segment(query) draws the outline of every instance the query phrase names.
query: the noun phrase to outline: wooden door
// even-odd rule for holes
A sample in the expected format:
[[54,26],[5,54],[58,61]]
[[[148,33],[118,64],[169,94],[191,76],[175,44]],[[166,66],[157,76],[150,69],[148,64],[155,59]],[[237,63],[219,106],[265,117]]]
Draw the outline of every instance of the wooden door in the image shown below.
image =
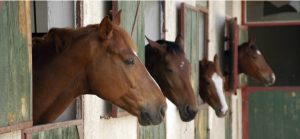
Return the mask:
[[[0,109],[0,133],[8,132],[21,129],[32,126],[32,75],[31,52],[31,28],[30,5],[29,1],[24,2],[12,1],[0,1]],[[12,126],[14,127],[5,129],[1,127]]]
[[270,87],[266,88],[260,87],[252,87],[244,89],[242,94],[243,100],[243,139],[295,139],[300,138],[300,119],[299,115],[300,111],[300,87]]

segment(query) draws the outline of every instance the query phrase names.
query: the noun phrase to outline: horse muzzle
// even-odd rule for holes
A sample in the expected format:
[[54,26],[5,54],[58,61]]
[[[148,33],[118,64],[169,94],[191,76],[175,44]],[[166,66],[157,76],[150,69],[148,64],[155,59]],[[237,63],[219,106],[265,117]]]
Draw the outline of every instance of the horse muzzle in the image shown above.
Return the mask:
[[264,82],[267,86],[273,85],[275,82],[276,78],[274,73],[272,73],[271,76],[266,76],[263,78]]
[[193,110],[192,106],[188,105],[184,106],[180,106],[178,107],[181,120],[185,122],[188,122],[194,119],[198,111],[199,110]]
[[140,111],[140,116],[138,116],[139,123],[144,126],[152,125],[156,125],[160,124],[163,120],[165,115],[166,110],[166,106],[165,105],[161,105],[158,109],[158,111],[152,111],[148,108],[142,108],[141,113]]
[[217,109],[215,109],[215,112],[218,118],[219,117],[220,118],[225,117],[228,112],[228,109],[225,110],[221,108]]

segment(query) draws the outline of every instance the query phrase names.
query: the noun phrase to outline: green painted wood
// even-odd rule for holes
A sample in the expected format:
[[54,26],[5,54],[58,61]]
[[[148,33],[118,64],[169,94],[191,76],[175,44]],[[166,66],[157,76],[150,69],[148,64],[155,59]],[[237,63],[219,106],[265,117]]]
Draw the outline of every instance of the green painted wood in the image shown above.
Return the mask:
[[225,139],[232,139],[232,126],[231,122],[232,124],[232,118],[231,120],[232,115],[231,110],[231,96],[227,96],[229,97],[226,97],[226,102],[228,106],[228,112],[226,116],[225,117]]
[[248,99],[249,109],[248,108],[249,116],[249,139],[294,139],[299,138],[300,130],[300,116],[299,118],[300,110],[300,91],[277,91],[267,92],[261,91],[263,92],[254,92],[250,94]]
[[[240,27],[239,32],[239,40],[240,44],[247,42],[248,42],[248,30],[242,30]],[[244,84],[248,82],[248,77],[247,75],[243,73],[244,74],[239,74],[239,84]]]
[[192,86],[194,90],[196,96],[200,95],[199,94],[199,69],[198,63],[199,59],[199,29],[199,12],[196,11],[191,9],[185,8],[185,15],[184,19],[185,25],[184,30],[185,48],[186,56],[189,61],[191,64],[191,80]]
[[0,11],[0,74],[0,127],[2,127],[20,123],[29,121],[32,119],[31,110],[31,100],[32,102],[31,96],[32,92],[31,83],[31,65],[29,60],[28,47],[28,37],[30,37],[27,32],[31,30],[26,30],[26,18],[24,12],[25,7],[24,2],[20,2],[4,1]]
[[209,138],[208,133],[208,110],[206,109],[202,109],[204,110],[200,110],[197,114],[195,118],[195,138],[198,139],[207,139]]
[[139,131],[139,139],[165,139],[166,137],[165,128],[165,124],[164,122],[159,125],[153,126],[140,126]]
[[[184,29],[185,49],[186,56],[189,61],[191,64],[191,81],[196,97],[199,97],[199,78],[198,80],[199,70],[198,62],[199,60],[199,37],[200,39],[199,30],[199,12],[188,8],[185,8],[184,13],[184,25],[185,23]],[[196,139],[208,139],[208,111],[209,110],[205,109],[204,110],[200,110],[197,114],[195,118],[195,135]]]
[[42,131],[37,133],[33,133],[32,138],[33,139],[79,139],[79,136],[78,131],[76,126],[72,126],[68,127],[63,127],[50,130]]
[[234,48],[235,36],[234,38],[235,34],[235,24],[233,22],[229,22],[230,26],[229,24],[230,28],[229,26],[229,45],[230,51],[229,49],[230,55],[230,59],[229,74],[229,87],[232,89],[234,89],[234,73],[232,72],[234,69],[235,64],[234,61],[234,56],[235,58],[234,53],[235,53],[233,48]]

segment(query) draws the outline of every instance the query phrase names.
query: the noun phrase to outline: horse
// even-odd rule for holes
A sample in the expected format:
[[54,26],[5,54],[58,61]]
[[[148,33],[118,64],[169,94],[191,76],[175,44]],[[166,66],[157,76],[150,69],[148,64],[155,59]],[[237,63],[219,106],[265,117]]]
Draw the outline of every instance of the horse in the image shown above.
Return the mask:
[[[257,80],[264,84],[265,86],[269,86],[274,84],[276,79],[275,75],[272,70],[266,62],[263,56],[256,45],[255,44],[255,38],[251,38],[248,42],[244,43],[238,47],[238,74],[244,73]],[[225,51],[225,75],[228,79],[229,68],[230,54],[229,50]]]
[[147,71],[145,67],[136,54],[137,49],[134,41],[127,31],[120,27],[122,15],[122,9],[116,15],[112,23],[107,15],[99,24],[89,25],[85,27],[77,29],[66,29],[54,28],[49,31],[46,36],[33,40],[33,121],[34,125],[49,123],[53,122],[72,102],[76,97],[87,94],[95,95],[110,102],[136,116],[141,125],[155,125],[159,124],[163,121],[167,107],[165,98],[159,87]]
[[147,69],[152,76],[157,82],[161,89],[163,93],[179,110],[180,117],[182,121],[187,122],[193,120],[198,110],[197,107],[197,102],[195,96],[194,91],[191,85],[190,79],[191,71],[191,65],[185,55],[183,48],[184,41],[180,34],[176,38],[175,42],[172,42],[163,40],[153,41],[146,37],[149,43],[149,44],[145,46],[145,65]]
[[215,111],[215,112],[218,117],[224,117],[227,113],[228,109],[228,105],[227,105],[224,93],[224,87],[225,79],[223,76],[219,66],[219,59],[217,55],[217,53],[214,57],[214,62],[210,61],[209,62],[205,56],[200,62],[199,60],[199,71],[200,69],[199,76],[199,86],[200,90],[199,91],[200,97],[212,107]]

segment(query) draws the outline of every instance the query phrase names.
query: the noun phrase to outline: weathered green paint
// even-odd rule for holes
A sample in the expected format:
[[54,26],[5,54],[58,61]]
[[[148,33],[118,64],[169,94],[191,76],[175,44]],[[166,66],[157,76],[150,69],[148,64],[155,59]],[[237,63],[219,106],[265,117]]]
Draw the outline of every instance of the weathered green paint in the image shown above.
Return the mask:
[[230,51],[229,49],[230,55],[230,59],[229,74],[229,87],[232,89],[234,89],[234,73],[232,71],[234,70],[235,64],[238,64],[234,62],[235,57],[234,53],[235,54],[234,50],[233,47],[234,49],[235,35],[235,24],[232,22],[228,22],[230,23],[229,27],[230,25],[229,32],[229,43]]
[[139,131],[139,139],[164,139],[166,138],[165,129],[165,124],[164,122],[159,125],[153,126],[140,126]]
[[[117,8],[118,10],[123,9],[122,18],[121,27],[127,30],[131,36],[136,16],[139,3],[139,1],[118,1],[117,4]],[[144,2],[141,1],[141,3],[138,18],[133,38],[134,38],[135,41],[138,48],[138,55],[140,59],[144,64],[145,60],[145,30],[144,15],[143,8]]]
[[228,106],[228,111],[226,116],[225,117],[225,139],[232,139],[232,124],[231,126],[232,121],[231,116],[232,118],[231,107],[231,96],[227,96],[229,97],[226,97],[226,102]]
[[78,131],[76,126],[69,126],[71,127],[66,127],[58,128],[50,130],[43,131],[36,133],[35,132],[32,136],[32,139],[79,139],[79,136]]
[[199,65],[198,67],[199,59],[199,16],[199,12],[197,11],[186,8],[185,7],[184,18],[184,25],[185,23],[184,30],[185,50],[187,59],[188,59],[191,64],[191,80],[192,86],[197,97],[199,96],[199,71]]
[[208,110],[206,109],[202,109],[204,110],[200,110],[197,114],[195,118],[195,138],[198,139],[207,139],[209,138],[208,133]]
[[4,1],[0,11],[0,74],[0,127],[2,127],[24,122],[30,121],[32,119],[31,110],[31,96],[32,92],[31,83],[31,65],[29,59],[30,56],[28,52],[28,37],[30,37],[27,32],[30,31],[23,27],[27,26],[25,21],[26,17],[20,17],[19,15],[25,16],[24,12],[25,6],[24,2],[20,2]]
[[[246,42],[248,42],[248,30],[244,30],[240,28],[239,31],[239,40],[240,44],[242,44]],[[239,74],[239,84],[244,84],[248,82],[248,77],[247,75],[243,73],[244,74]]]
[[279,91],[265,92],[254,92],[249,95],[248,102],[249,106],[248,110],[249,116],[249,139],[295,139],[300,138],[300,116],[299,118],[300,110],[300,91]]

